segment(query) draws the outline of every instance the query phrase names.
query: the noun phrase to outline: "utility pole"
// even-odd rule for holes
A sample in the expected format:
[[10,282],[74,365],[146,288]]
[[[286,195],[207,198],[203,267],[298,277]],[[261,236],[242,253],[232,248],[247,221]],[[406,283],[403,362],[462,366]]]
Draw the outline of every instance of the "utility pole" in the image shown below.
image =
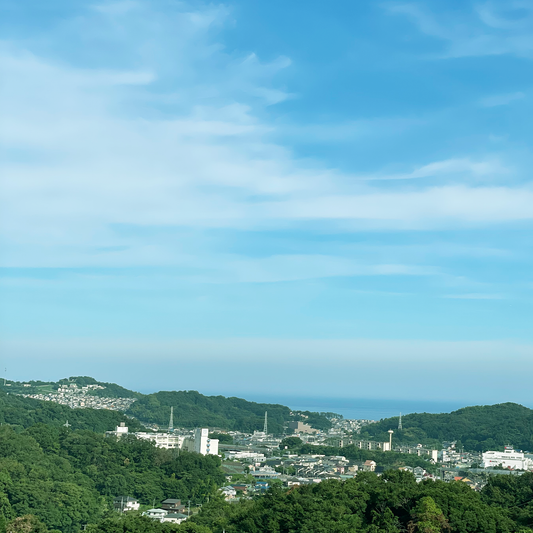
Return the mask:
[[190,500],[188,500],[188,517],[190,517]]

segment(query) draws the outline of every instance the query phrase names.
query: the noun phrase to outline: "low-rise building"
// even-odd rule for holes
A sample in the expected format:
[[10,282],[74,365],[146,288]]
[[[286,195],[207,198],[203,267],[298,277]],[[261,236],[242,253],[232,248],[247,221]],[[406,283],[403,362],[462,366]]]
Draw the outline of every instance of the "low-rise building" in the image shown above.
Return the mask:
[[309,425],[299,421],[290,421],[287,427],[295,433],[299,433],[310,434],[315,433],[318,431]]
[[140,505],[137,499],[127,496],[119,496],[114,498],[113,503],[115,510],[120,512],[124,512],[134,510],[139,510]]
[[377,464],[376,462],[371,460],[368,460],[364,462],[362,466],[362,470],[368,472],[374,472],[376,469]]
[[525,454],[514,450],[512,446],[506,446],[504,452],[492,451],[487,451],[482,454],[482,465],[484,468],[499,467],[516,470],[526,470],[533,469],[533,461],[525,457]]
[[219,489],[222,493],[224,495],[226,502],[235,498],[237,493],[235,489],[231,486],[226,486]]
[[261,479],[278,479],[281,474],[270,467],[266,466],[264,467],[260,467],[250,471],[250,473],[254,478]]
[[167,499],[162,502],[160,507],[165,510],[169,512],[175,513],[179,513],[183,511],[185,507],[181,502],[181,500],[177,499]]
[[171,523],[180,524],[189,518],[185,515],[181,513],[168,513],[162,518],[161,522],[164,523]]
[[142,516],[147,516],[147,517],[157,521],[162,522],[168,513],[169,512],[163,509],[155,509],[155,508],[146,511],[142,513]]

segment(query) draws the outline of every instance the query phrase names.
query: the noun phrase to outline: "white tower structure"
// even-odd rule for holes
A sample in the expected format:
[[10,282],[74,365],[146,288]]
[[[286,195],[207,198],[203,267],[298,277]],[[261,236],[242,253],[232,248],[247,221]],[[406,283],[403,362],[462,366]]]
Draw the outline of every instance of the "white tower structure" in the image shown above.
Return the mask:
[[170,419],[169,421],[168,432],[173,432],[173,406],[171,406]]
[[389,436],[389,451],[392,451],[392,438],[393,430],[388,430]]
[[195,430],[194,443],[194,451],[203,455],[218,455],[218,446],[219,442],[218,439],[209,439],[209,432],[207,428],[199,428]]
[[266,435],[264,436],[268,435],[268,433],[267,428],[268,430],[267,423],[267,411],[265,411],[264,427],[263,432]]

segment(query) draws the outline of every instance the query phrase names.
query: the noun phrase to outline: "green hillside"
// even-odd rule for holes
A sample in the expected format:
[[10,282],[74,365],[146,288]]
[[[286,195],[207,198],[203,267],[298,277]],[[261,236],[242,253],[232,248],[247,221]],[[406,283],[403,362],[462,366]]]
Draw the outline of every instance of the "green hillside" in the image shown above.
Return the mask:
[[[320,483],[272,490],[264,497],[231,504],[214,501],[204,506],[201,512],[190,520],[217,533],[443,533],[531,533],[533,504],[533,474],[503,480],[491,479],[481,494],[461,482],[424,481],[418,484],[412,474],[391,469],[379,477],[372,473],[359,473],[356,478],[345,481],[325,480]],[[102,523],[95,533],[111,533],[117,530],[117,524]]]
[[142,431],[142,425],[137,421],[130,418],[119,412],[101,409],[72,409],[66,406],[46,401],[42,401],[10,394],[0,391],[0,423],[12,425],[13,427],[23,429],[39,423],[55,427],[59,427],[65,424],[67,420],[71,428],[89,430],[99,433],[114,429],[120,422],[124,422],[134,431]]
[[450,413],[435,414],[423,413],[406,415],[402,417],[403,430],[398,430],[398,417],[381,420],[380,422],[364,427],[361,433],[361,438],[367,438],[373,440],[388,441],[388,429],[394,430],[393,439],[395,443],[414,444],[420,443],[438,446],[444,441],[458,441],[458,446],[470,451],[481,451],[502,449],[506,445],[512,445],[518,449],[533,451],[533,410],[518,404],[509,403],[485,406],[466,407]]
[[21,382],[9,381],[5,384],[0,380],[0,393],[4,391],[12,394],[47,394],[56,392],[60,386],[76,384],[79,388],[89,385],[99,385],[105,388],[91,390],[86,393],[92,396],[118,398],[136,398],[136,402],[132,404],[127,414],[145,423],[156,424],[164,428],[168,426],[171,405],[174,409],[174,427],[194,428],[201,426],[217,427],[223,429],[250,432],[263,429],[265,411],[268,411],[268,423],[269,433],[281,434],[290,420],[302,420],[317,429],[326,430],[332,426],[329,418],[333,413],[324,414],[312,412],[292,413],[289,407],[277,404],[257,403],[234,397],[229,398],[222,396],[206,396],[196,391],[163,391],[146,395],[127,389],[115,383],[101,382],[89,376],[74,376],[54,382],[36,381]]
[[[263,429],[265,411],[268,411],[268,423],[269,433],[281,434],[287,421],[294,419],[288,407],[276,404],[267,404],[251,402],[239,398],[218,396],[205,396],[195,391],[181,391],[167,392],[163,391],[142,397],[131,406],[127,414],[134,416],[143,422],[154,423],[163,427],[167,426],[170,416],[170,407],[174,406],[174,427],[191,427],[206,426],[248,432],[258,431]],[[330,423],[326,418],[319,415],[314,417],[314,422],[329,427]]]
[[[178,456],[170,450],[158,449],[151,443],[133,438],[113,439],[88,431],[74,431],[38,423],[19,434],[8,426],[0,426],[0,530],[6,532],[6,521],[11,521],[8,532],[29,533],[36,531],[44,532],[47,528],[69,533],[75,533],[107,516],[117,516],[112,509],[113,497],[127,495],[138,498],[142,505],[150,506],[167,498],[190,499],[201,504],[224,480],[219,457],[182,452]],[[46,526],[40,529],[16,528],[15,518],[32,514]]]

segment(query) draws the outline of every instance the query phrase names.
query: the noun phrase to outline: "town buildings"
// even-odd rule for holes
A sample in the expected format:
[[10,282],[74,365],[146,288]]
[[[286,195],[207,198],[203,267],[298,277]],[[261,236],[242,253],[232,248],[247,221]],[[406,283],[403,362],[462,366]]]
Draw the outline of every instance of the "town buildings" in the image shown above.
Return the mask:
[[526,470],[533,469],[533,461],[530,459],[525,457],[525,454],[514,450],[512,446],[506,446],[504,452],[492,451],[487,451],[482,454],[482,468],[499,467],[516,470]]
[[[195,430],[194,435],[181,435],[177,433],[169,432],[162,433],[154,432],[137,432],[130,434],[139,439],[152,441],[157,447],[169,449],[183,449],[187,451],[199,453],[203,455],[218,455],[218,439],[210,439],[208,428],[200,428]],[[129,433],[128,427],[122,422],[114,431],[107,431],[105,436],[112,437],[121,438]]]

